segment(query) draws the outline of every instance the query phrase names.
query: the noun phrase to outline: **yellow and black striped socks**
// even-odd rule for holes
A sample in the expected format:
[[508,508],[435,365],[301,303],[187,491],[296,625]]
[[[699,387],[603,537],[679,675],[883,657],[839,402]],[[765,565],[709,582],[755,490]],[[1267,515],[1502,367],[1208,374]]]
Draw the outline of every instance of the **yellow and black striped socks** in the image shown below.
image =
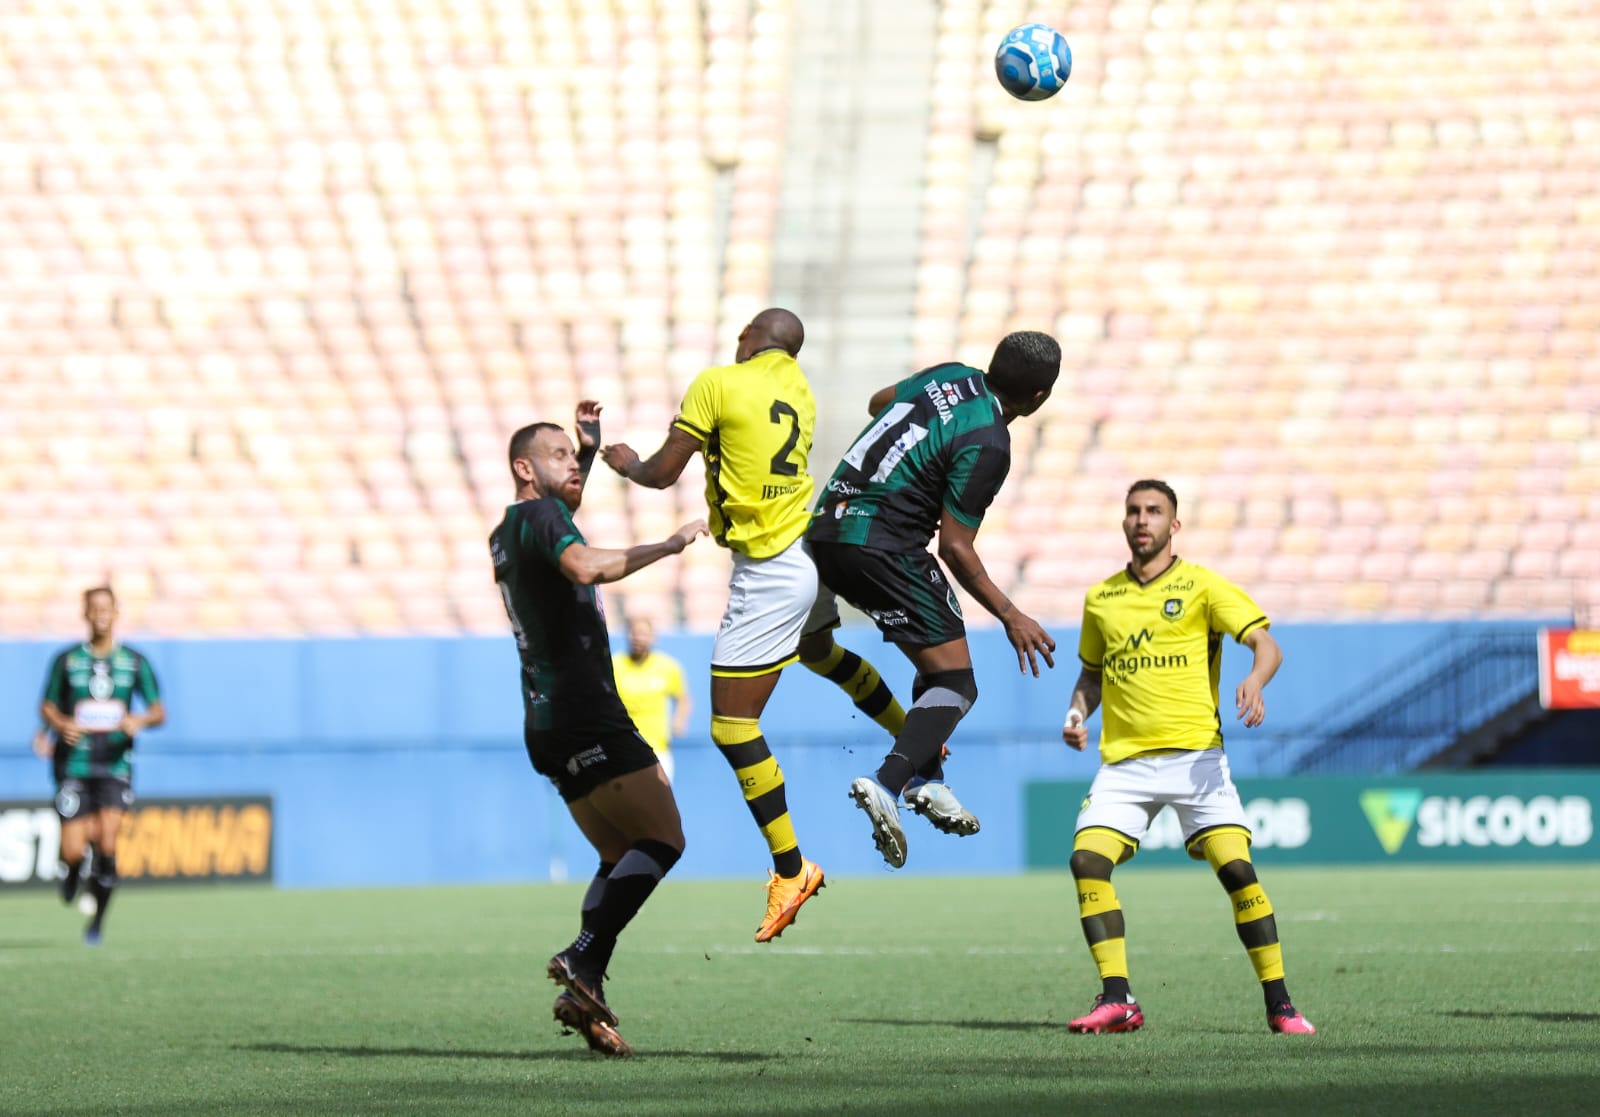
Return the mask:
[[713,714],[711,728],[713,740],[734,771],[751,814],[766,839],[773,857],[774,871],[781,877],[790,878],[799,874],[803,867],[803,860],[787,805],[783,775],[763,736],[757,719],[736,718]]
[[1250,859],[1249,844],[1243,833],[1228,831],[1209,838],[1205,844],[1205,856],[1228,894],[1238,937],[1246,949],[1269,1006],[1288,1002],[1282,953],[1272,905],[1258,880]]
[[1078,834],[1070,863],[1077,889],[1081,926],[1101,979],[1106,1001],[1125,1002],[1132,1000],[1126,952],[1124,915],[1110,877],[1116,861],[1125,855],[1126,845],[1106,831],[1091,829]]
[[904,728],[905,712],[875,667],[858,655],[835,643],[828,654],[820,660],[802,663],[811,671],[833,682],[850,697],[856,707],[896,738]]

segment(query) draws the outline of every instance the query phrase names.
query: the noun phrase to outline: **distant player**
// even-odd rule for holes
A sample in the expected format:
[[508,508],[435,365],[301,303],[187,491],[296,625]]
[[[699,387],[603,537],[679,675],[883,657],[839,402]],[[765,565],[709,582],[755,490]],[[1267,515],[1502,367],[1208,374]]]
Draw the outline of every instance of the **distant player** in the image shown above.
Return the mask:
[[553,782],[580,829],[599,855],[600,865],[582,901],[580,935],[548,963],[547,974],[565,988],[552,1007],[557,1021],[581,1034],[592,1049],[614,1057],[632,1054],[603,995],[603,979],[619,935],[681,855],[685,844],[674,796],[653,752],[636,731],[615,689],[605,620],[596,588],[681,551],[707,530],[703,520],[687,524],[664,541],[618,550],[590,547],[573,521],[599,435],[599,406],[587,400],[577,407],[582,455],[557,424],[536,422],[515,432],[508,447],[516,499],[488,540],[496,579],[518,647],[521,664],[525,746],[534,768]]
[[[100,945],[109,902],[118,883],[116,852],[121,823],[133,803],[130,754],[139,733],[164,723],[165,713],[156,678],[146,658],[134,648],[118,643],[114,629],[118,613],[114,593],[108,585],[84,592],[84,615],[89,631],[88,641],[62,650],[51,662],[39,711],[58,743],[56,810],[61,820],[61,857],[66,869],[60,888],[64,902],[72,902],[80,885],[86,847],[92,840],[94,851],[89,890],[96,907],[83,937],[87,945]],[[134,711],[136,698],[144,709]]]
[[816,598],[817,574],[803,542],[813,484],[807,468],[815,417],[814,395],[796,358],[805,337],[800,319],[785,309],[762,310],[740,333],[734,364],[706,369],[691,383],[664,444],[645,462],[625,443],[602,449],[607,464],[630,481],[656,489],[672,486],[695,453],[704,454],[709,525],[717,542],[734,552],[728,604],[713,646],[711,669],[712,738],[737,777],[750,813],[766,840],[774,864],[767,887],[767,910],[754,936],[757,942],[771,941],[793,922],[800,907],[824,885],[823,869],[803,856],[787,804],[784,777],[758,722],[785,666],[796,661],[802,626]]
[[[874,776],[855,779],[849,795],[870,817],[876,846],[891,867],[905,864],[906,840],[897,818],[900,797],[942,829],[959,834],[977,832],[977,822],[942,781],[943,745],[975,701],[978,693],[960,607],[939,560],[983,607],[1001,621],[1018,657],[1019,669],[1039,675],[1038,656],[1053,667],[1054,641],[1036,621],[1019,611],[989,577],[973,543],[985,513],[1007,477],[1010,463],[1009,422],[1037,411],[1048,398],[1059,373],[1060,348],[1053,338],[1041,332],[1008,334],[997,347],[987,372],[957,363],[934,366],[876,393],[869,404],[875,418],[845,455],[818,500],[807,538],[825,588],[804,627],[810,640],[838,623],[834,593],[871,616],[886,640],[897,645],[917,669],[912,704],[893,746]],[[936,532],[939,538],[937,559],[926,549]]]
[[613,667],[618,693],[639,732],[654,751],[669,781],[675,776],[671,742],[685,737],[692,710],[692,703],[686,687],[682,668],[676,659],[655,648],[655,629],[652,621],[643,617],[630,620],[627,628],[629,643],[627,651],[613,655]]
[[1290,1003],[1272,906],[1257,879],[1250,857],[1251,834],[1223,750],[1219,696],[1222,637],[1231,637],[1254,652],[1253,667],[1236,689],[1236,713],[1248,729],[1260,725],[1266,716],[1262,691],[1283,660],[1264,613],[1242,590],[1215,573],[1173,555],[1171,538],[1180,528],[1177,495],[1164,481],[1140,479],[1128,490],[1123,529],[1132,557],[1125,569],[1091,588],[1085,599],[1079,652],[1083,667],[1072,697],[1062,738],[1081,751],[1089,738],[1083,721],[1103,702],[1102,763],[1079,815],[1070,866],[1077,886],[1082,927],[1104,986],[1091,1011],[1067,1025],[1076,1033],[1131,1032],[1142,1026],[1145,1017],[1131,994],[1124,936],[1124,919],[1111,878],[1114,866],[1133,857],[1154,816],[1168,804],[1176,811],[1190,856],[1208,861],[1228,895],[1238,933],[1263,988],[1269,1027],[1277,1033],[1310,1034],[1316,1030]]

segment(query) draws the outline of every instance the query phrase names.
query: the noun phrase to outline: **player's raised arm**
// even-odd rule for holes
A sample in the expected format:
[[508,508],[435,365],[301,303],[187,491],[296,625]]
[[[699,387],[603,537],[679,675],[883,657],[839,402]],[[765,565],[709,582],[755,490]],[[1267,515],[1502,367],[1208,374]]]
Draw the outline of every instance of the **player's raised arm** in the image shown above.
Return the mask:
[[1098,708],[1101,699],[1102,673],[1084,666],[1075,684],[1062,732],[1064,743],[1080,752],[1086,747],[1088,739],[1087,719]]
[[1275,675],[1283,659],[1281,648],[1265,627],[1256,627],[1246,634],[1242,642],[1254,652],[1254,662],[1251,670],[1236,689],[1236,708],[1238,717],[1248,729],[1258,726],[1264,721],[1265,711],[1263,688]]
[[1039,676],[1038,658],[1042,657],[1047,665],[1053,668],[1054,639],[1033,619],[1020,611],[993,582],[988,575],[975,547],[976,528],[965,524],[947,509],[942,514],[939,532],[938,555],[966,591],[1004,625],[1007,636],[1018,655],[1019,670]]
[[582,400],[577,404],[575,417],[578,451],[577,457],[581,479],[585,484],[600,445],[601,435],[600,415],[603,406],[596,400]]
[[636,451],[625,443],[619,443],[604,447],[600,452],[607,465],[627,480],[649,488],[662,489],[669,487],[677,481],[689,461],[702,447],[702,440],[674,426],[669,432],[661,447],[648,459],[641,461]]
[[577,584],[588,585],[617,581],[668,556],[679,554],[694,540],[709,533],[705,520],[700,519],[684,525],[665,540],[657,543],[639,544],[626,549],[601,548],[582,543],[572,543],[561,552],[560,569],[565,577]]

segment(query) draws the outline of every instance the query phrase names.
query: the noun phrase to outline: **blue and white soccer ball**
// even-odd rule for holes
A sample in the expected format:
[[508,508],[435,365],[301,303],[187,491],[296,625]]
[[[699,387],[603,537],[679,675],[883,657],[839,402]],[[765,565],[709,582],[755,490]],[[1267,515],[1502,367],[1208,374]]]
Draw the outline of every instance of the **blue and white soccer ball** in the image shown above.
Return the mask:
[[1016,27],[1005,35],[996,52],[995,67],[999,82],[1007,92],[1018,99],[1036,101],[1049,98],[1064,87],[1070,75],[1072,60],[1070,47],[1064,37],[1052,27],[1038,23],[1029,23]]

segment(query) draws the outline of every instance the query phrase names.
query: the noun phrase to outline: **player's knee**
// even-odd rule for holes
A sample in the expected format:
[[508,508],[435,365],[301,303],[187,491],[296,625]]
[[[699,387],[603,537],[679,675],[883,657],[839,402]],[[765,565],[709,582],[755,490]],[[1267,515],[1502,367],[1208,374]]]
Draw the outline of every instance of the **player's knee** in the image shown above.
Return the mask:
[[676,844],[670,842],[653,839],[642,839],[634,844],[632,848],[646,855],[660,867],[660,875],[665,876],[677,864],[683,853],[683,843],[680,835]]
[[802,664],[809,667],[826,659],[835,644],[831,631],[824,631],[801,637],[798,647],[798,653]]
[[1216,875],[1227,892],[1232,893],[1259,882],[1251,862],[1244,860],[1233,860],[1217,868]]
[[[935,693],[942,690],[958,700],[954,703],[964,714],[974,705],[979,694],[973,670],[969,668],[928,673],[918,677],[923,685],[923,694],[913,701],[920,703],[924,697],[946,697]],[[937,704],[951,704],[945,700]]]
[[1069,859],[1069,867],[1075,879],[1109,880],[1114,868],[1113,862],[1103,854],[1085,849],[1075,849]]

